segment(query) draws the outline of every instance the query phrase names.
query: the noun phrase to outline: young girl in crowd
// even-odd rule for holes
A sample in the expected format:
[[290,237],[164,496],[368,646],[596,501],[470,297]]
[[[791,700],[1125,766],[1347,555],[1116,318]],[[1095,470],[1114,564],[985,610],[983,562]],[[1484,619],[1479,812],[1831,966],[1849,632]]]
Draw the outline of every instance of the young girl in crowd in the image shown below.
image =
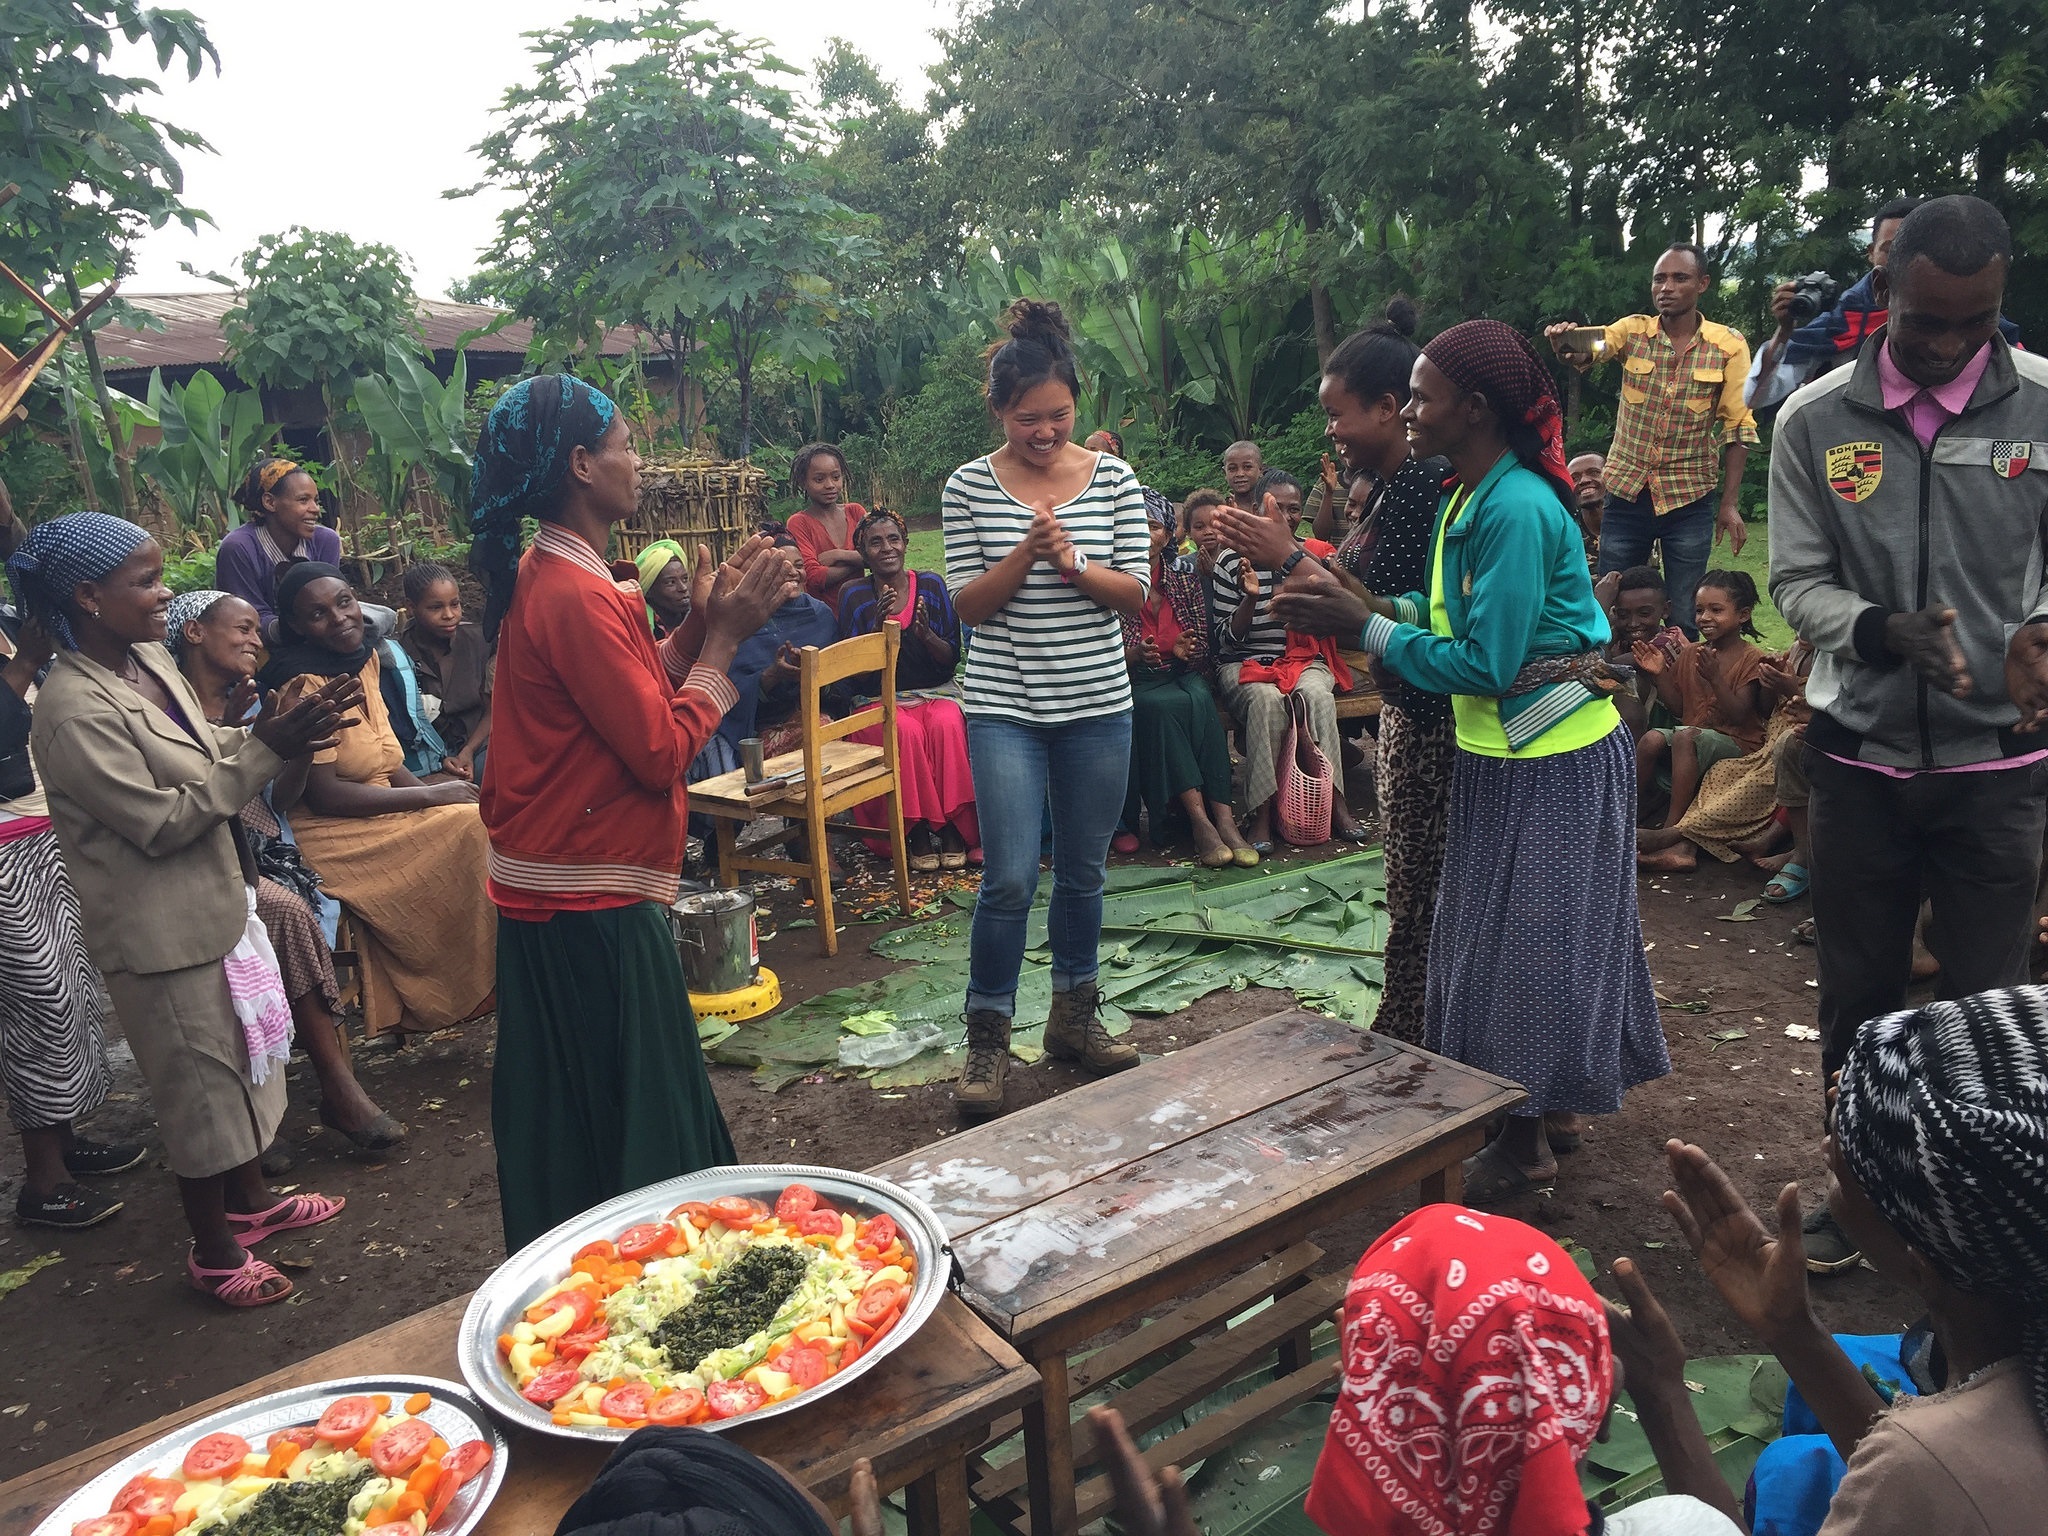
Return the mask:
[[1029,911],[1038,886],[1042,820],[1050,793],[1054,853],[1049,922],[1053,999],[1044,1039],[1048,1053],[1104,1073],[1136,1065],[1137,1049],[1112,1037],[1098,1016],[1098,952],[1106,857],[1126,791],[1131,737],[1131,695],[1118,616],[1136,612],[1148,593],[1149,548],[1142,490],[1128,465],[1073,442],[1079,375],[1065,317],[1056,304],[1019,299],[1004,316],[1009,339],[990,351],[986,395],[1004,433],[1005,446],[954,471],[942,496],[945,547],[957,614],[974,630],[965,683],[965,715],[986,869],[972,925],[970,979],[965,1016],[968,1056],[955,1097],[964,1113],[999,1111]]
[[1633,652],[1638,669],[1654,679],[1659,701],[1681,724],[1670,729],[1647,729],[1636,745],[1639,802],[1649,796],[1661,767],[1670,770],[1670,800],[1663,827],[1638,829],[1639,866],[1659,870],[1689,870],[1696,866],[1697,852],[1677,828],[1692,804],[1704,773],[1716,762],[1758,751],[1763,745],[1767,707],[1760,677],[1766,654],[1746,638],[1758,634],[1751,617],[1759,597],[1752,578],[1743,571],[1713,570],[1700,581],[1695,600],[1699,640],[1689,643],[1674,657],[1653,642],[1638,643]]
[[847,468],[841,451],[829,444],[815,443],[801,448],[793,460],[791,476],[795,489],[806,498],[806,505],[788,519],[787,531],[801,553],[806,591],[831,607],[835,607],[841,587],[861,574],[865,565],[852,539],[853,530],[866,514],[863,506],[843,500]]
[[291,1020],[256,909],[254,867],[231,829],[240,809],[291,761],[331,744],[348,712],[363,707],[362,687],[351,676],[326,680],[289,706],[269,695],[249,727],[210,726],[194,693],[163,647],[169,603],[161,549],[142,528],[101,513],[76,513],[41,523],[7,562],[14,589],[61,650],[36,702],[31,745],[45,778],[49,810],[98,964],[149,1092],[193,1240],[186,1268],[193,1285],[233,1308],[271,1304],[293,1293],[291,1280],[247,1250],[268,1237],[332,1220],[345,1202],[305,1191],[280,1198],[263,1183],[259,1162],[282,1117]]
[[[840,639],[875,633],[890,619],[899,624],[900,640],[895,679],[901,804],[912,868],[921,873],[962,869],[980,860],[980,840],[964,719],[952,687],[961,648],[961,626],[943,578],[935,573],[910,571],[907,565],[907,528],[899,514],[881,509],[863,518],[853,538],[871,574],[845,584],[840,593],[837,619]],[[844,703],[853,708],[880,692],[878,675],[851,680]],[[855,808],[855,821],[868,826],[884,826],[883,801],[872,801]],[[853,742],[879,745],[883,728],[879,723],[847,738]],[[868,839],[871,849],[886,857],[886,839]]]
[[1174,552],[1178,542],[1177,520],[1170,503],[1147,501],[1152,584],[1137,615],[1121,616],[1133,698],[1130,781],[1122,820],[1135,852],[1140,810],[1150,813],[1153,845],[1166,846],[1172,822],[1186,823],[1204,867],[1256,866],[1260,857],[1240,833],[1232,806],[1232,779],[1229,746],[1206,676],[1209,665],[1208,604],[1194,560]]
[[479,783],[491,726],[490,654],[480,626],[465,620],[460,590],[452,572],[439,564],[421,563],[408,568],[402,583],[410,620],[399,641],[411,665],[426,717],[447,749],[438,772],[456,778]]
[[321,524],[322,511],[318,489],[311,475],[290,459],[271,457],[254,464],[234,496],[248,520],[221,540],[216,553],[216,579],[219,588],[247,601],[257,610],[267,641],[274,637],[276,580],[288,564],[306,559],[335,565],[342,558],[339,534]]
[[364,1026],[372,1036],[394,1028],[432,1030],[468,1019],[484,1008],[493,988],[495,913],[484,891],[489,842],[477,815],[477,787],[459,780],[425,784],[407,768],[384,687],[382,658],[367,629],[354,592],[337,568],[313,561],[294,565],[279,582],[279,641],[260,677],[265,687],[285,689],[287,698],[339,676],[361,679],[365,700],[359,720],[343,731],[336,745],[315,755],[294,827],[304,854],[326,888],[354,916],[365,957],[363,995]]
[[[300,854],[286,817],[302,795],[310,766],[308,758],[292,764],[240,809],[239,821],[258,870],[257,911],[276,954],[300,1044],[304,1047],[319,1080],[321,1121],[365,1152],[386,1152],[404,1141],[406,1128],[378,1108],[355,1078],[342,1042],[338,1017],[340,995],[332,961],[330,923],[317,908],[332,908]],[[248,602],[216,589],[183,594],[172,601],[166,620],[167,644],[211,724],[237,724],[228,713],[243,704],[236,691],[256,672],[263,645],[257,613]]]

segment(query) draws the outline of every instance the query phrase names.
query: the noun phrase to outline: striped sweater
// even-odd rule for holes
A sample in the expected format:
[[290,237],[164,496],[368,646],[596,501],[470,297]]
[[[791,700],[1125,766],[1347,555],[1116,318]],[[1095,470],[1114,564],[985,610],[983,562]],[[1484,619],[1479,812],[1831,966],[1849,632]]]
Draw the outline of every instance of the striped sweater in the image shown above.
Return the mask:
[[492,737],[481,798],[481,814],[490,834],[489,893],[508,916],[542,921],[552,911],[612,908],[647,900],[669,903],[676,897],[686,837],[685,771],[736,699],[726,677],[677,654],[672,640],[658,653],[637,585],[616,583],[602,559],[582,539],[544,522],[520,568],[517,587],[499,634]]
[[[1012,598],[973,630],[965,674],[965,711],[1045,727],[1129,710],[1131,697],[1119,616],[1063,580],[1052,563],[1039,561]],[[947,582],[954,594],[1002,560],[1024,539],[1034,513],[1004,490],[987,456],[962,466],[949,478],[942,500]],[[1102,562],[1150,587],[1150,557],[1143,491],[1127,463],[1103,453],[1086,488],[1055,511],[1077,549],[1092,563]]]

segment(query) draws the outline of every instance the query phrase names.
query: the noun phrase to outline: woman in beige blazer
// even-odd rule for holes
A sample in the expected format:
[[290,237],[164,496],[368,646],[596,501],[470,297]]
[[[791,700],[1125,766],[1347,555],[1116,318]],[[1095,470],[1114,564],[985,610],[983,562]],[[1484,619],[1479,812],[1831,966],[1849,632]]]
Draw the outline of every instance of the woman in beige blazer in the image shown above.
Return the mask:
[[162,644],[169,601],[160,549],[143,529],[102,513],[77,513],[39,525],[7,564],[19,602],[45,623],[60,651],[38,698],[31,739],[64,862],[79,897],[90,952],[106,978],[120,1024],[148,1083],[194,1241],[188,1267],[193,1284],[232,1306],[266,1305],[291,1293],[291,1281],[246,1249],[274,1233],[332,1219],[343,1202],[310,1193],[281,1199],[264,1185],[258,1162],[281,1117],[286,1092],[282,1071],[254,1072],[223,962],[245,936],[252,874],[235,831],[238,810],[287,762],[330,744],[361,690],[344,678],[280,713],[273,697],[248,729],[213,726]]

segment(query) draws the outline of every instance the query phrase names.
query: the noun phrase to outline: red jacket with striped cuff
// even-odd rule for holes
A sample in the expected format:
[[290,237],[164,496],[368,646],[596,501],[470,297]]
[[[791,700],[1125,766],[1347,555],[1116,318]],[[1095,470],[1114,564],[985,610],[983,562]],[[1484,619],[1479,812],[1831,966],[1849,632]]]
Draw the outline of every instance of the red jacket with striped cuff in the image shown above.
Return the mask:
[[490,835],[489,891],[508,916],[542,921],[552,911],[601,909],[676,898],[687,836],[686,770],[738,696],[728,678],[668,648],[657,650],[637,585],[616,583],[602,558],[582,539],[544,522],[524,560],[498,640],[492,736],[481,797],[481,814]]

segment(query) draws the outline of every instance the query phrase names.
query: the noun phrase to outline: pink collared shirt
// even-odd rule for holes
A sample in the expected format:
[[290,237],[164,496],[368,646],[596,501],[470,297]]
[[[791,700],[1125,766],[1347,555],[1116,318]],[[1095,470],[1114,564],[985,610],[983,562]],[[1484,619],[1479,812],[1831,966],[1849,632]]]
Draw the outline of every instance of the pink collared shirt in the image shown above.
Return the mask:
[[1902,410],[1907,422],[1923,449],[1930,448],[1939,429],[1965,409],[1989,362],[1992,348],[1987,342],[1951,382],[1937,387],[1925,387],[1906,377],[1892,359],[1888,342],[1879,349],[1878,370],[1882,401],[1886,410]]

